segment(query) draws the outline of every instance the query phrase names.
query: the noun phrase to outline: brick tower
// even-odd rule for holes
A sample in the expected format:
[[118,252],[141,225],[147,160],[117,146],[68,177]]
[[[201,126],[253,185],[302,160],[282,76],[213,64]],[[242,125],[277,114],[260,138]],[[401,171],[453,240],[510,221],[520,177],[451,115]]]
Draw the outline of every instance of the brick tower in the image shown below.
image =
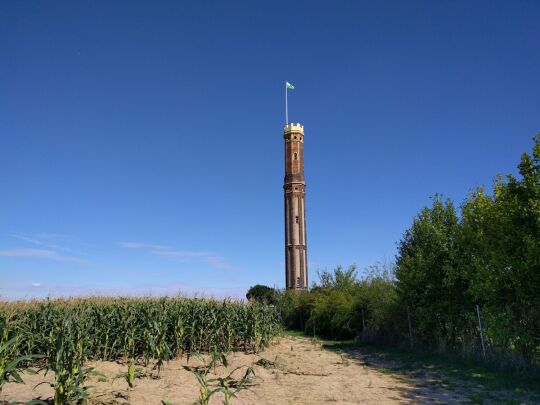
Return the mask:
[[285,218],[285,251],[286,273],[286,289],[306,290],[308,286],[306,239],[305,196],[304,161],[303,145],[304,139],[303,125],[291,123],[286,125],[284,129],[285,151],[285,176],[284,180]]

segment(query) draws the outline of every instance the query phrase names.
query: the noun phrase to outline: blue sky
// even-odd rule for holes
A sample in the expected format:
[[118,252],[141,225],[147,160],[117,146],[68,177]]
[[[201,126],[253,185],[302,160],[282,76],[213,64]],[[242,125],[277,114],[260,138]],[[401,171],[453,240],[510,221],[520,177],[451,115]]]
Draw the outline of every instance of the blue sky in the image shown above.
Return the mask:
[[296,85],[289,99],[291,121],[305,124],[308,254],[312,281],[317,270],[356,263],[360,269],[395,256],[397,242],[416,214],[435,192],[461,202],[474,186],[490,186],[496,173],[515,173],[521,152],[531,150],[531,138],[539,129],[540,58],[540,3],[536,1],[393,1],[279,2],[144,1],[4,2],[0,3],[0,294],[7,298],[98,293],[157,294],[177,292],[240,296],[254,283],[284,286],[283,163],[284,80]]

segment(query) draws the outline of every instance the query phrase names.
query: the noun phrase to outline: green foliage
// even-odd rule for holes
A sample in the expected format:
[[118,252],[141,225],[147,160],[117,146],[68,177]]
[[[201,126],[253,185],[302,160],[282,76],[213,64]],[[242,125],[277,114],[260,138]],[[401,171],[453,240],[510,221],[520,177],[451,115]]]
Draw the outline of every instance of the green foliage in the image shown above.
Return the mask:
[[20,356],[12,349],[17,346],[18,337],[15,337],[4,343],[0,343],[0,394],[4,385],[9,382],[24,383],[19,373],[23,363],[33,360],[38,356],[30,355]]
[[[383,267],[383,272],[374,277],[370,277],[360,284],[360,291],[357,304],[357,311],[360,316],[359,320],[362,324],[360,337],[365,341],[376,341],[394,344],[400,343],[403,339],[407,332],[406,317],[406,311],[400,300],[395,286],[395,282],[386,276],[388,270]],[[393,270],[393,266],[384,266],[389,267]]]
[[131,391],[137,372],[135,365],[140,359],[147,367],[151,362],[159,372],[170,358],[194,351],[204,352],[242,350],[253,353],[267,346],[281,330],[279,315],[275,308],[257,303],[246,305],[239,302],[176,298],[96,298],[0,303],[0,389],[8,381],[22,382],[18,370],[19,364],[37,360],[33,353],[43,353],[44,358],[39,365],[54,374],[54,404],[68,404],[84,403],[89,395],[86,381],[94,370],[83,366],[87,360],[129,360],[129,367],[125,378]]
[[437,342],[441,347],[458,332],[452,329],[461,325],[462,306],[468,306],[471,313],[472,304],[466,300],[463,289],[464,281],[461,276],[456,270],[455,261],[458,255],[457,246],[457,240],[459,233],[459,221],[454,207],[451,201],[442,201],[439,197],[435,197],[432,207],[425,207],[418,216],[414,219],[412,227],[406,231],[399,245],[396,275],[398,289],[404,302],[414,308],[416,312],[415,334],[423,341]]
[[246,305],[239,302],[176,298],[95,298],[18,302],[0,302],[0,334],[7,339],[17,338],[17,343],[13,349],[22,356],[42,352],[49,363],[54,360],[62,346],[57,346],[61,341],[70,345],[70,353],[76,353],[76,361],[99,360],[141,359],[146,364],[152,363],[158,370],[169,358],[193,351],[210,352],[215,349],[226,352],[235,350],[256,351],[267,346],[272,338],[281,332],[280,319],[276,309],[270,306],[257,304]]
[[223,353],[215,351],[210,355],[210,360],[206,362],[202,355],[196,352],[192,353],[190,357],[194,357],[204,364],[200,366],[183,366],[186,370],[191,372],[196,378],[200,386],[199,404],[203,405],[207,405],[213,395],[220,391],[218,387],[211,387],[211,381],[208,377],[208,375],[213,368],[215,371],[216,365],[222,365],[227,366],[227,358]]
[[61,319],[58,324],[54,327],[53,333],[49,336],[48,343],[54,344],[54,355],[48,358],[47,372],[50,371],[54,372],[55,381],[51,386],[54,390],[54,405],[86,403],[88,396],[88,387],[85,386],[85,381],[93,370],[82,366],[85,356],[84,350],[85,344],[81,326],[75,321],[71,313],[65,318]]
[[378,265],[370,267],[368,276],[360,280],[355,266],[351,266],[346,270],[339,266],[332,272],[325,271],[319,274],[320,283],[313,285],[310,292],[299,292],[288,290],[280,292],[277,305],[281,312],[283,321],[287,327],[303,330],[306,334],[323,336],[328,338],[341,339],[360,337],[366,340],[374,340],[395,341],[397,336],[401,336],[399,329],[402,323],[399,318],[403,318],[402,309],[398,304],[397,295],[392,277],[393,272],[392,265]]
[[258,284],[251,287],[246,294],[246,298],[250,301],[256,301],[261,303],[268,304],[272,305],[276,303],[276,292],[273,288],[263,285]]
[[540,134],[533,138],[534,144],[532,155],[523,154],[519,166],[520,179],[511,175],[497,177],[491,197],[482,189],[475,190],[461,206],[461,216],[457,214],[451,201],[443,201],[436,196],[431,207],[425,207],[414,220],[411,228],[406,231],[400,243],[397,261],[397,285],[400,297],[412,309],[415,334],[420,341],[443,348],[447,346],[461,348],[478,346],[478,326],[474,311],[475,304],[480,305],[484,322],[486,339],[492,355],[507,354],[525,364],[540,363]]

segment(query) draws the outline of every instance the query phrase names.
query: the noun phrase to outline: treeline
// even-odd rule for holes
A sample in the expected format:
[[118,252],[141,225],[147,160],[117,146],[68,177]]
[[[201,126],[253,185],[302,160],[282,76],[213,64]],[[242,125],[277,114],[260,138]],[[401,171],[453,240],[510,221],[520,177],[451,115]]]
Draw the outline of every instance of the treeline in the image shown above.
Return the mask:
[[491,195],[487,195],[483,189],[474,190],[463,203],[458,213],[452,201],[435,198],[432,206],[423,209],[406,232],[399,245],[396,274],[397,280],[396,286],[401,300],[413,310],[416,336],[421,340],[442,346],[462,346],[478,340],[478,319],[474,309],[477,304],[481,310],[487,342],[492,351],[515,354],[527,362],[540,360],[540,134],[535,137],[532,155],[524,153],[519,164],[520,179],[511,175],[497,177]]
[[482,319],[488,355],[516,359],[523,364],[540,364],[540,133],[534,139],[532,154],[523,153],[519,167],[519,177],[498,175],[490,195],[482,188],[473,191],[458,209],[452,201],[436,196],[431,206],[422,209],[400,241],[394,268],[374,268],[370,275],[358,279],[355,267],[321,273],[320,281],[306,294],[281,293],[278,303],[286,325],[332,338],[358,337],[395,342],[413,342],[443,350],[450,349],[477,352],[480,344],[477,305]]

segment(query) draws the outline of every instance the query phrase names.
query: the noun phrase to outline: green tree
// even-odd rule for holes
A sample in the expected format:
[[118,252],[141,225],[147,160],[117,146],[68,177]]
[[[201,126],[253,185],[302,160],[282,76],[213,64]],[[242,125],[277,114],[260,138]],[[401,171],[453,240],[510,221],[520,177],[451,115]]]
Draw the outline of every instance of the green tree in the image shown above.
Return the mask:
[[425,207],[414,220],[411,228],[407,230],[399,244],[396,273],[398,290],[403,300],[412,310],[414,315],[416,335],[427,342],[432,342],[443,346],[456,340],[456,327],[460,322],[460,310],[464,303],[464,290],[466,286],[466,282],[455,269],[459,228],[458,216],[451,200],[442,201],[439,196],[435,196],[432,207]]
[[263,285],[257,285],[251,287],[246,294],[246,298],[250,301],[254,300],[262,303],[269,304],[275,304],[276,300],[276,293],[274,289],[270,287]]
[[540,359],[540,182],[540,133],[533,138],[534,145],[531,155],[524,153],[518,166],[521,180],[513,176],[499,177],[495,185],[493,209],[484,230],[488,242],[482,255],[486,264],[487,304],[493,319],[488,319],[487,326],[493,330],[491,335],[507,341],[499,343],[515,349],[527,360]]
[[427,343],[450,344],[456,346],[478,341],[478,330],[473,307],[478,303],[482,309],[488,343],[491,349],[518,354],[528,362],[540,361],[540,257],[540,133],[533,138],[534,145],[531,154],[524,153],[519,164],[519,178],[511,175],[497,177],[491,197],[481,187],[469,195],[461,207],[461,220],[457,215],[451,201],[444,202],[437,196],[431,207],[425,207],[414,220],[411,228],[406,231],[399,245],[396,276],[400,298],[413,309],[415,334]]

